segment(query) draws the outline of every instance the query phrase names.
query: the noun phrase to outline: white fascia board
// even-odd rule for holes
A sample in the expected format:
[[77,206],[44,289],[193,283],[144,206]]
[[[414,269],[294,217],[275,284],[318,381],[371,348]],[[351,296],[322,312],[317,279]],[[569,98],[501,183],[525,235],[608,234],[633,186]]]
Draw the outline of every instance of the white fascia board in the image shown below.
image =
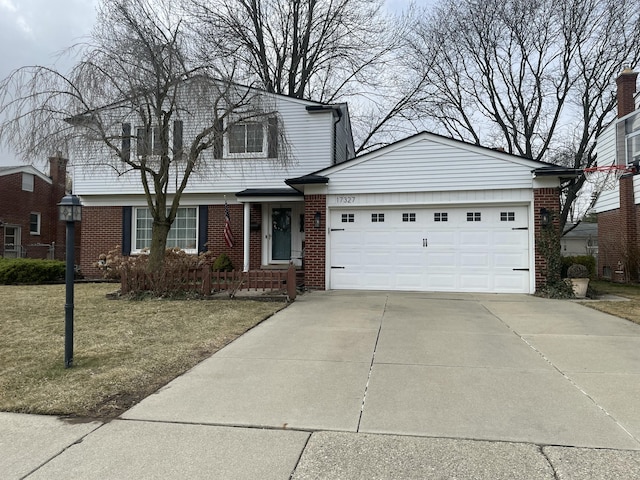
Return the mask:
[[19,173],[28,173],[38,177],[47,183],[52,184],[52,179],[34,167],[30,165],[26,165],[22,166],[17,166],[5,169],[0,170],[0,176],[4,176]]

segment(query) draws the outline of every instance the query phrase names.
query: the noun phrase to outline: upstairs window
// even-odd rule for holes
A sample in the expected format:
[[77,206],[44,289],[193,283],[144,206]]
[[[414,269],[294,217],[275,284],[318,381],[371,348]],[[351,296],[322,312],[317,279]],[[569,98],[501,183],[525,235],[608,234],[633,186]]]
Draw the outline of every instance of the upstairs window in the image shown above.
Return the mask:
[[22,190],[24,191],[33,192],[34,190],[34,175],[29,173],[24,173],[23,171],[22,176]]
[[253,122],[249,123],[243,123],[231,125],[228,132],[229,144],[229,154],[259,154],[265,152],[265,137],[264,126],[262,123]]
[[140,157],[145,157],[149,155],[162,155],[162,146],[159,128],[155,127],[147,129],[144,127],[140,127],[136,129],[137,146],[137,155]]

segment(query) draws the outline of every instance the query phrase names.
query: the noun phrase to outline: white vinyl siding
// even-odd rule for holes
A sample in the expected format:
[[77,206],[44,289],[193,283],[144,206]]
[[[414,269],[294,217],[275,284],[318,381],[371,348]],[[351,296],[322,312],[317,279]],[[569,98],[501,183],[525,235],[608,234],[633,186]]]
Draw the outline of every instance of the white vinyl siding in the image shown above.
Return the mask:
[[[213,148],[205,151],[202,157],[204,167],[193,172],[186,191],[194,194],[207,193],[237,192],[249,188],[285,188],[284,179],[298,177],[331,166],[333,145],[333,115],[331,111],[310,113],[305,109],[309,102],[283,97],[275,96],[275,107],[279,114],[278,129],[283,129],[286,140],[286,148],[280,148],[289,152],[287,158],[244,158],[240,155],[224,159],[213,159]],[[129,171],[119,176],[109,165],[98,165],[98,158],[89,160],[91,165],[78,160],[74,164],[74,193],[84,195],[143,194],[139,171]],[[194,128],[188,119],[184,119],[183,145],[189,145],[193,138]],[[110,152],[97,150],[96,156],[109,159]],[[175,172],[171,171],[170,194],[174,191],[171,187],[176,185]]]
[[427,134],[422,134],[415,138],[404,141],[379,154],[369,154],[363,162],[356,160],[331,170],[326,174],[330,179],[331,193],[345,193],[390,192],[459,191],[462,184],[465,190],[477,190],[531,188],[533,183],[531,171],[538,165],[522,158],[519,163],[502,158],[499,153],[476,147],[470,149],[467,145]]

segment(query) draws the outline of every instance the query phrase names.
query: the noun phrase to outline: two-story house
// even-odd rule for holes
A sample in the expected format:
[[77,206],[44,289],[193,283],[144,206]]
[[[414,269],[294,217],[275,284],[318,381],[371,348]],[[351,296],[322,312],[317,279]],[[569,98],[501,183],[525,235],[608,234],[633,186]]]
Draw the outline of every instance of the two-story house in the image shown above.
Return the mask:
[[[355,158],[348,108],[344,104],[328,105],[265,93],[279,118],[236,123],[224,129],[224,139],[198,171],[193,174],[180,201],[180,208],[167,243],[193,253],[205,251],[228,254],[237,270],[284,268],[291,262],[303,269],[307,289],[360,289],[532,293],[545,282],[545,256],[536,245],[545,228],[553,224],[560,206],[559,179],[580,173],[575,171],[424,132]],[[124,255],[137,255],[149,246],[151,223],[138,172],[116,173],[112,167],[76,162],[74,172],[74,191],[83,200],[83,274],[99,275],[93,264],[104,253],[119,245]],[[287,157],[281,159],[282,145],[273,145],[275,127],[285,134]],[[232,242],[225,227],[227,203]],[[129,148],[150,148],[149,142],[138,145]],[[136,126],[128,124],[123,131],[133,131]],[[186,118],[180,130],[189,131]],[[178,135],[187,144],[187,133]]]
[[[301,267],[305,248],[305,203],[303,194],[285,184],[285,179],[300,176],[344,161],[355,155],[347,104],[326,105],[263,92],[278,117],[265,117],[221,127],[226,131],[222,142],[203,154],[200,168],[191,175],[187,188],[181,198],[178,213],[169,235],[167,247],[179,247],[190,253],[209,251],[228,254],[236,269],[286,268],[291,260]],[[74,193],[80,196],[83,204],[82,270],[85,275],[96,276],[100,274],[95,265],[100,255],[119,245],[124,255],[135,255],[150,247],[152,223],[138,171],[117,174],[110,165],[94,162],[87,164],[77,161],[74,166]],[[131,141],[131,155],[136,155],[141,148],[153,148],[153,137],[150,142]],[[188,120],[180,120],[181,140],[186,144],[191,141]],[[233,240],[225,239],[225,203],[228,209],[229,223]],[[274,135],[274,129],[281,129],[282,135]],[[135,130],[137,126],[131,125],[127,129]],[[277,138],[283,139],[278,146]]]
[[601,191],[595,207],[598,223],[598,276],[619,282],[639,281],[638,273],[640,265],[640,248],[638,244],[638,234],[640,222],[640,178],[637,174],[640,161],[640,96],[636,95],[636,85],[638,73],[626,68],[617,79],[617,118],[598,136],[596,149],[599,166],[614,165],[629,168],[610,189]]
[[67,160],[58,155],[49,159],[50,172],[49,177],[31,165],[24,165],[0,167],[0,255],[6,258],[64,258],[65,246],[65,236],[64,225],[58,221],[57,205],[65,194]]

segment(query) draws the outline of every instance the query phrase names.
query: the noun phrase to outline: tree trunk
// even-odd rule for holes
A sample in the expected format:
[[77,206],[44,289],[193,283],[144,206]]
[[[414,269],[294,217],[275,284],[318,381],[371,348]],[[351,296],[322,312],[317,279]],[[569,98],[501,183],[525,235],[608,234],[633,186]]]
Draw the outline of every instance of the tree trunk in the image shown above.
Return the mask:
[[162,272],[164,265],[166,246],[168,234],[171,226],[168,221],[158,221],[154,220],[152,227],[152,234],[151,247],[149,256],[148,271],[154,274]]

